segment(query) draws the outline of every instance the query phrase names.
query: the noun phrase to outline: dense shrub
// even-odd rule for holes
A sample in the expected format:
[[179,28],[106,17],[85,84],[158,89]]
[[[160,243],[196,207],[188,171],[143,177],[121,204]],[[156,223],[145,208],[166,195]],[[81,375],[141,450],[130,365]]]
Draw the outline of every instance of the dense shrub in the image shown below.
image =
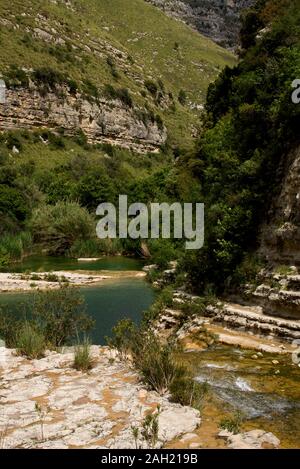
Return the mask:
[[26,321],[20,328],[17,333],[16,338],[15,347],[17,350],[18,354],[23,355],[30,359],[38,359],[43,357],[46,349],[46,341],[43,333],[36,329],[33,323]]
[[48,205],[39,207],[33,211],[32,217],[30,224],[35,241],[40,243],[49,249],[51,253],[63,254],[69,251],[74,243],[80,240],[85,240],[90,239],[95,236],[95,224],[92,217],[87,210],[76,203],[68,202],[59,202],[53,206]]
[[33,356],[35,353],[40,356],[44,350],[46,346],[52,349],[66,345],[72,345],[79,340],[82,335],[84,338],[94,325],[94,322],[86,312],[84,299],[77,288],[63,285],[54,290],[36,292],[33,297],[20,305],[15,312],[9,311],[9,307],[6,307],[6,311],[0,310],[0,338],[4,340],[7,347],[18,348],[21,354],[25,354],[31,358],[38,358]]
[[178,97],[178,100],[181,105],[185,106],[187,102],[187,96],[185,91],[184,90],[180,90]]
[[47,340],[53,347],[57,347],[72,343],[80,334],[88,332],[93,326],[94,322],[87,314],[84,300],[78,289],[70,286],[61,286],[60,288],[53,290],[38,293],[34,298],[31,307],[33,320],[38,326],[43,333]]
[[86,372],[93,368],[93,361],[90,352],[90,344],[88,340],[84,340],[84,342],[75,346],[74,361],[73,365],[76,370]]
[[[198,146],[197,156],[189,162],[198,178],[202,193],[200,200],[204,201],[206,206],[206,217],[205,224],[206,232],[204,248],[197,252],[187,252],[182,265],[184,271],[188,271],[190,281],[194,288],[200,291],[213,284],[219,291],[233,287],[240,281],[245,272],[235,275],[235,271],[248,253],[256,250],[257,244],[258,227],[262,221],[266,219],[271,202],[276,195],[281,178],[285,155],[299,143],[300,107],[293,104],[291,98],[291,78],[300,76],[299,23],[299,9],[296,1],[277,0],[258,3],[253,12],[246,15],[244,26],[244,46],[249,48],[244,51],[243,60],[233,69],[226,68],[215,82],[209,86],[206,108],[207,114],[206,125]],[[253,42],[253,37],[260,26],[269,26],[264,35]],[[269,24],[271,11],[275,3],[281,14],[272,16],[273,24]]]
[[34,81],[39,85],[43,85],[47,87],[51,91],[55,90],[58,85],[62,85],[67,83],[67,79],[61,72],[56,70],[49,67],[40,67],[42,68],[38,68],[33,72],[32,77],[33,81]]
[[29,212],[28,205],[21,191],[16,188],[8,186],[4,184],[0,184],[0,215],[8,215],[14,219],[20,221],[24,221]]
[[28,87],[29,83],[29,80],[26,72],[22,69],[14,65],[12,65],[9,70],[5,73],[5,81],[8,88]]
[[205,396],[208,391],[208,385],[205,383],[198,383],[194,381],[193,376],[186,373],[186,376],[179,378],[174,380],[170,387],[171,396],[173,401],[182,405],[187,406],[191,406],[195,408],[200,409],[203,402]]
[[152,96],[156,96],[156,95],[158,91],[158,87],[157,83],[151,80],[146,80],[144,84],[146,88]]
[[119,100],[125,104],[126,106],[131,107],[133,106],[133,101],[129,91],[127,88],[115,88],[110,84],[106,84],[104,90],[104,94],[108,99],[115,100]]

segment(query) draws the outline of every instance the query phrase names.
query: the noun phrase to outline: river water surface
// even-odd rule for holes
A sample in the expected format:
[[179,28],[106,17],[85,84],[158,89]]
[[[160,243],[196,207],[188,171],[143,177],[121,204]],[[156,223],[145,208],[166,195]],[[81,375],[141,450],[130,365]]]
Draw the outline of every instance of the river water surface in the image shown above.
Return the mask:
[[[84,297],[86,302],[87,312],[95,319],[96,323],[95,329],[91,332],[91,339],[92,343],[101,345],[105,344],[105,337],[110,335],[112,327],[121,319],[125,318],[129,318],[133,320],[137,323],[141,320],[142,314],[154,301],[155,293],[151,287],[144,279],[131,277],[122,279],[106,280],[98,284],[81,288],[81,292]],[[75,259],[60,258],[56,258],[44,256],[33,256],[25,259],[23,263],[10,266],[6,271],[23,272],[71,271],[70,270],[96,272],[101,270],[114,271],[126,271],[141,270],[143,265],[141,261],[134,259],[119,256],[113,257],[105,257],[97,261],[80,262]],[[23,303],[29,299],[32,293],[17,293],[2,293],[0,296],[0,306],[8,306],[10,310],[15,311]]]

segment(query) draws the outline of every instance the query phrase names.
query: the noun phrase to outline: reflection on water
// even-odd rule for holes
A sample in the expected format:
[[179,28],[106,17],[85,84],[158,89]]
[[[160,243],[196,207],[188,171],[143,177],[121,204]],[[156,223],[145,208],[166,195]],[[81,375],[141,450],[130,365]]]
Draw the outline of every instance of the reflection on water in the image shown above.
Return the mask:
[[42,272],[66,270],[78,270],[97,271],[101,270],[124,271],[141,270],[143,264],[142,260],[120,256],[104,257],[95,261],[79,261],[76,259],[62,257],[40,256],[29,256],[20,263],[14,264],[1,269],[4,272],[24,272],[28,271],[33,272]]

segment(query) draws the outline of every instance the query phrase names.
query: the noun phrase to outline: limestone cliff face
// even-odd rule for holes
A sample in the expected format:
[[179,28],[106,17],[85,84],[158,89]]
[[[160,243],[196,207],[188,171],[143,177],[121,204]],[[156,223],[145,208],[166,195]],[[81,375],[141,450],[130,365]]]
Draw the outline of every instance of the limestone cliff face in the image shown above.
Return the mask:
[[6,104],[0,104],[0,130],[6,130],[24,128],[30,129],[40,127],[44,127],[54,130],[62,127],[68,135],[74,135],[79,128],[84,132],[90,143],[110,143],[133,149],[140,152],[156,151],[160,145],[166,141],[166,129],[150,119],[146,120],[139,117],[138,109],[126,106],[119,100],[108,100],[101,98],[96,101],[91,101],[80,95],[73,96],[66,90],[62,90],[61,96],[51,91],[43,97],[33,85],[28,88],[7,89]]
[[300,146],[288,155],[285,166],[285,173],[279,195],[274,201],[269,214],[269,221],[264,224],[261,231],[261,244],[260,253],[268,260],[275,263],[300,265]]
[[242,9],[247,8],[253,4],[256,0],[145,0],[164,10],[167,14],[183,21],[218,43],[229,48],[234,48],[238,43],[238,38],[240,26],[239,17]]

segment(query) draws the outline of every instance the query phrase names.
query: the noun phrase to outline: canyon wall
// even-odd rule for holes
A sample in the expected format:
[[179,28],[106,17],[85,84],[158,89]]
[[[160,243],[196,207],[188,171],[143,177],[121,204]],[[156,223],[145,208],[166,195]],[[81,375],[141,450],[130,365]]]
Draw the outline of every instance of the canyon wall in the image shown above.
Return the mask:
[[7,89],[5,104],[0,104],[0,130],[10,130],[22,128],[31,129],[44,127],[51,130],[63,128],[67,135],[73,135],[81,128],[90,143],[108,143],[136,150],[140,152],[155,151],[165,142],[167,136],[166,129],[154,120],[141,113],[138,108],[126,106],[120,100],[108,100],[104,98],[92,101],[78,94],[74,97],[65,89],[59,94],[50,91],[45,96],[41,95],[37,88],[33,86],[26,88]]
[[254,0],[145,0],[160,8],[168,15],[183,21],[197,30],[202,34],[209,37],[215,42],[228,48],[233,48],[238,45],[240,23],[239,18],[241,11],[255,3]]

